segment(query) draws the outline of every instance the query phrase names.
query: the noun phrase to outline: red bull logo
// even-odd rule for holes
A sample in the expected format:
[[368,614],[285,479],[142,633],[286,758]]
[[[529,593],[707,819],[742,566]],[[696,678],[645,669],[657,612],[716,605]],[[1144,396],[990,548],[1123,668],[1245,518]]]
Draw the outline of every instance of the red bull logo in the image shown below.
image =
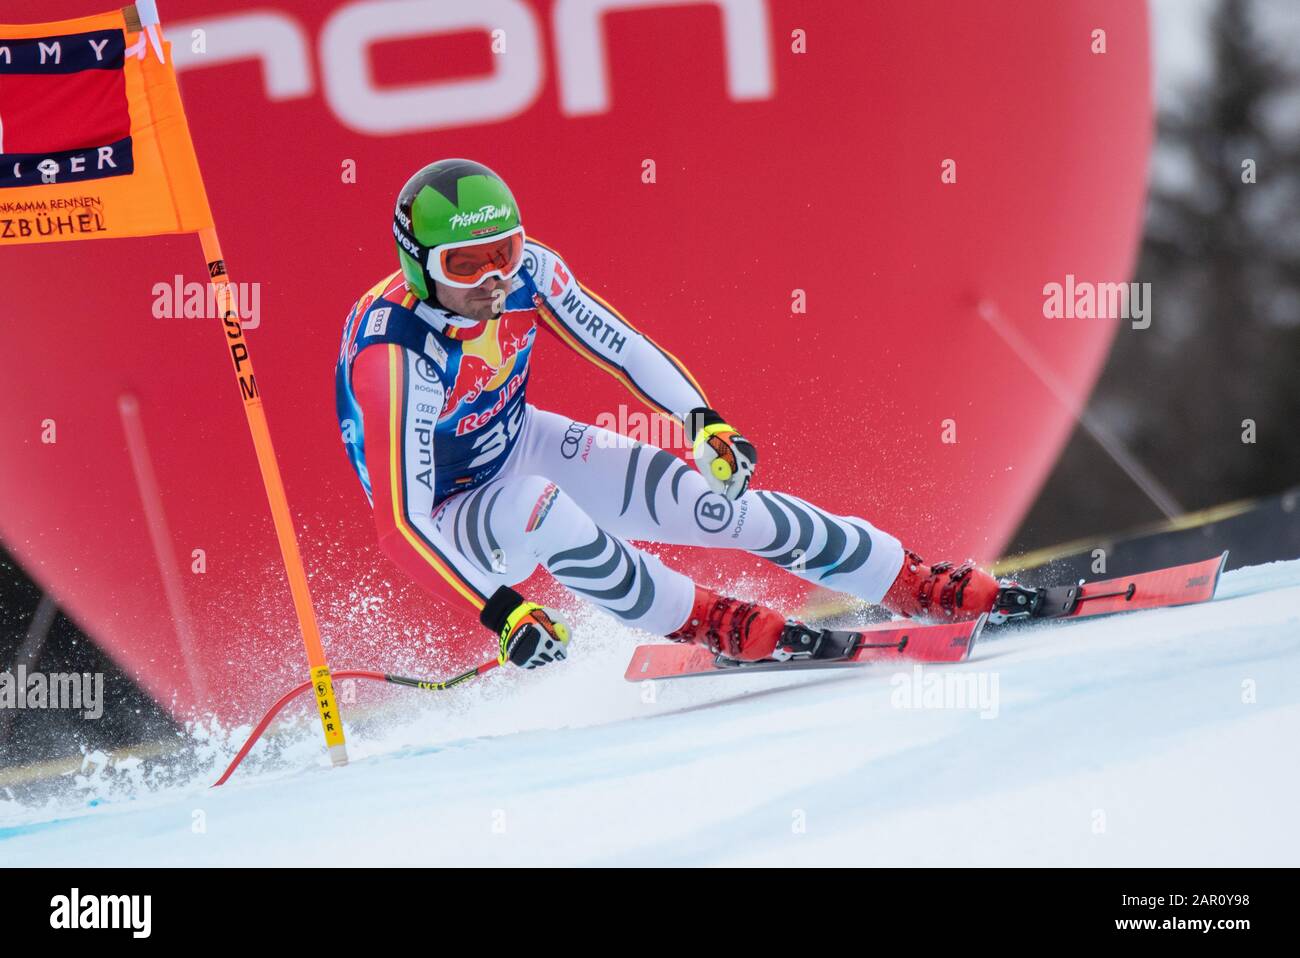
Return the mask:
[[462,403],[473,403],[478,399],[494,371],[485,360],[477,356],[462,354],[457,371],[455,381],[445,400],[443,413],[440,418],[444,420],[450,417]]
[[497,399],[491,408],[478,412],[472,412],[463,417],[456,425],[456,435],[461,436],[487,425],[503,410],[505,406],[522,387],[526,378],[526,373],[520,372],[511,377],[505,389],[501,390]]
[[464,405],[472,407],[484,395],[498,391],[502,393],[490,409],[472,412],[457,423],[456,434],[461,435],[486,425],[521,388],[526,377],[526,371],[515,372],[518,354],[531,346],[535,333],[534,310],[505,313],[500,319],[487,322],[483,331],[477,338],[464,341],[454,383],[446,398],[441,419],[446,421]]

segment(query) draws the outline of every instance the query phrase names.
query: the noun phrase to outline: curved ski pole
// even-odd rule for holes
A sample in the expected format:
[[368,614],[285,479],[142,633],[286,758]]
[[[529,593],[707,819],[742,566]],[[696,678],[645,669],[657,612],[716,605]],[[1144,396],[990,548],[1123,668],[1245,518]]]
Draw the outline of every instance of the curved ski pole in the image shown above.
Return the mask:
[[[437,681],[405,677],[370,670],[343,670],[332,673],[334,679],[354,678],[378,681],[431,691],[445,690],[493,670],[501,664],[499,658],[493,658],[472,669],[448,679]],[[223,785],[231,776],[277,715],[297,696],[312,687],[313,681],[307,681],[296,686],[282,696],[264,715],[222,775],[211,787]]]

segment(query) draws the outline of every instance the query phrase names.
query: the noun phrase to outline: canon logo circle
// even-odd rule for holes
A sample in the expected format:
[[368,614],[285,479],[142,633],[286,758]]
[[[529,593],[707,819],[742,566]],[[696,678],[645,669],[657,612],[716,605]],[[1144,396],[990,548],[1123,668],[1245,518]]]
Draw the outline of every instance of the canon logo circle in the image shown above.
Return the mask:
[[[341,124],[360,132],[385,135],[504,121],[525,111],[537,101],[546,75],[544,23],[524,0],[479,0],[473,5],[433,4],[420,0],[361,0],[339,6],[319,30],[317,62],[325,101]],[[550,16],[560,110],[565,116],[597,115],[611,110],[608,56],[602,23],[605,14],[617,11],[645,12],[683,6],[713,6],[720,11],[727,94],[734,101],[765,100],[775,93],[767,0],[557,0]],[[169,24],[176,69],[190,69],[252,59],[260,62],[267,99],[279,101],[311,96],[315,90],[309,32],[288,11],[261,10]],[[488,76],[392,86],[374,84],[370,47],[382,42],[480,30],[493,42],[493,72]]]

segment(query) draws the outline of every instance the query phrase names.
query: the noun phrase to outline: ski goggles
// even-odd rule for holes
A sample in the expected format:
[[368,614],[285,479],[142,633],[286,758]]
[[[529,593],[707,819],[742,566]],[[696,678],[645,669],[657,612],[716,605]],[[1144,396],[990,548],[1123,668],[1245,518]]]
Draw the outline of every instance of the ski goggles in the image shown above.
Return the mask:
[[522,263],[525,237],[524,228],[520,225],[504,233],[482,239],[439,245],[428,250],[427,271],[437,281],[453,287],[474,288],[489,276],[495,275],[507,281],[517,273]]

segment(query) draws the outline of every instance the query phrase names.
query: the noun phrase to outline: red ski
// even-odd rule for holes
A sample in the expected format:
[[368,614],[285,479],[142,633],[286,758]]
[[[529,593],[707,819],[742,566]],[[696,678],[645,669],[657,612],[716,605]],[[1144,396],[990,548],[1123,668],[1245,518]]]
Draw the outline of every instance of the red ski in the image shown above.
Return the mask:
[[734,673],[798,671],[852,667],[884,661],[954,662],[967,658],[986,621],[993,624],[1085,617],[1207,602],[1214,598],[1228,554],[1226,550],[1221,556],[1194,563],[1088,583],[1046,588],[1008,586],[1002,590],[995,613],[972,622],[930,625],[889,622],[857,632],[859,639],[850,655],[832,659],[796,659],[785,661],[738,662],[693,645],[642,645],[635,650],[624,677],[630,682]]
[[1206,602],[1213,599],[1228,554],[1225,550],[1220,556],[1198,562],[1094,582],[1040,589],[1013,586],[1002,590],[997,606],[990,618],[991,623],[1023,621],[1032,622],[1041,619],[1076,618]]
[[672,644],[643,645],[636,648],[625,674],[625,679],[633,682],[651,679],[667,679],[732,673],[785,672],[855,667],[878,662],[920,661],[925,662],[955,662],[967,658],[985,623],[987,615],[976,620],[958,623],[922,624],[890,622],[856,631],[857,641],[851,654],[845,657],[830,659],[796,659],[781,661],[742,662],[717,655],[698,645]]

